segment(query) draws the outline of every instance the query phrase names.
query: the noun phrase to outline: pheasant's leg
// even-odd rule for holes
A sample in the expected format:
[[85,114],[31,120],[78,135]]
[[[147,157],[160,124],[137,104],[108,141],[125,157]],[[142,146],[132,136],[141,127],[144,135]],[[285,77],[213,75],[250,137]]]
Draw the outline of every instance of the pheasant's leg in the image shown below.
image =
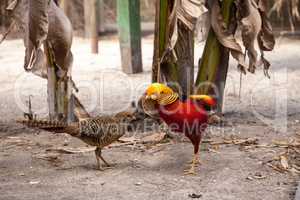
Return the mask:
[[[98,155],[98,150],[99,152],[98,148],[96,148],[95,153],[96,158],[97,162],[97,167],[99,170],[103,170],[103,169],[100,162],[100,157]],[[100,150],[101,152],[101,149]]]
[[189,166],[193,165],[191,164],[194,163],[196,167],[197,166],[202,164],[202,163],[199,157],[199,153],[195,154],[194,154],[193,158],[188,164]]
[[[105,163],[107,169],[108,168],[109,168],[113,165],[111,165],[102,157],[101,152],[101,148],[99,148],[97,147],[95,151],[96,156],[97,160],[98,162],[99,160],[99,164],[100,162],[99,158],[100,159]],[[103,169],[101,166],[100,164],[100,167],[100,169]]]
[[196,168],[199,163],[200,163],[199,160],[199,153],[195,153],[197,154],[194,154],[192,161],[190,165],[190,168],[186,170],[184,170],[185,174],[188,175],[196,175],[197,173],[195,171],[195,166]]
[[104,162],[107,167],[108,167],[112,166],[103,158],[101,154],[99,156],[102,161]]
[[171,136],[169,135],[171,135],[171,130],[168,125],[164,122],[162,122],[159,126],[159,130],[167,135]]

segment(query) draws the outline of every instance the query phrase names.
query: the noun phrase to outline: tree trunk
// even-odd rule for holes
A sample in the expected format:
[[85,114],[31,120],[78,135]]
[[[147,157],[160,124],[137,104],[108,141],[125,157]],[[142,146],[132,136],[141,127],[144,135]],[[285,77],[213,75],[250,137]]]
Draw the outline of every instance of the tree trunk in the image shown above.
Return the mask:
[[[212,94],[217,95],[218,105],[218,111],[222,113],[222,106],[225,86],[228,68],[229,56],[229,51],[220,44],[212,28],[211,28],[206,42],[202,57],[199,61],[199,69],[196,80],[195,85],[196,89],[196,93],[201,94]],[[226,26],[229,27],[233,11],[234,5],[234,0],[222,0],[222,13],[224,21]]]
[[99,23],[99,30],[97,31],[104,32],[105,32],[105,13],[104,0],[97,0],[99,1],[98,5],[99,3],[98,7]]
[[170,82],[178,82],[178,71],[177,67],[174,63],[168,62],[162,62],[161,64],[161,58],[166,49],[167,44],[169,37],[169,31],[168,21],[171,11],[173,3],[173,0],[157,0],[156,3],[156,12],[155,23],[154,54],[152,68],[152,81],[155,82],[163,82],[161,81]]
[[44,47],[45,52],[47,59],[47,71],[48,83],[47,88],[48,94],[49,116],[51,120],[62,120],[70,122],[74,121],[74,114],[73,105],[70,105],[71,96],[72,92],[72,86],[71,79],[68,75],[65,79],[60,79],[57,75],[58,68],[54,61],[54,53],[52,49],[52,48],[48,42],[45,42]]
[[152,68],[152,82],[166,82],[178,92],[180,92],[181,96],[184,98],[192,93],[194,74],[193,62],[194,56],[194,49],[193,32],[188,29],[185,25],[178,21],[178,39],[174,49],[176,53],[177,57],[177,61],[175,62],[170,59],[165,59],[162,61],[161,59],[164,55],[168,47],[167,46],[171,36],[170,31],[169,18],[173,8],[174,0],[157,0],[156,3],[155,32],[154,47],[154,54]]
[[193,93],[194,77],[194,36],[193,31],[190,31],[184,24],[179,21],[178,24],[178,40],[175,49],[177,56],[178,59],[176,65],[177,63],[178,69],[178,82],[180,86],[181,92],[181,96],[184,100],[185,99],[190,95]]
[[91,41],[91,52],[95,54],[99,53],[98,52],[98,37],[99,21],[98,4],[98,0],[84,0],[84,8],[85,28],[85,37],[90,39]]

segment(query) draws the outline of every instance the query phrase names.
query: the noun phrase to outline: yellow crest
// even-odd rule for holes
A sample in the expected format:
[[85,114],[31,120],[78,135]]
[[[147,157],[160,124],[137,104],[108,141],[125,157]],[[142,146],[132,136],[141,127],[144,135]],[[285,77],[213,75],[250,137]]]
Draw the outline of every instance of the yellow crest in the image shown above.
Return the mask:
[[159,83],[154,83],[152,84],[148,87],[146,91],[146,95],[150,96],[154,94],[163,94],[161,93],[167,94],[171,94],[175,92],[169,87],[163,84]]

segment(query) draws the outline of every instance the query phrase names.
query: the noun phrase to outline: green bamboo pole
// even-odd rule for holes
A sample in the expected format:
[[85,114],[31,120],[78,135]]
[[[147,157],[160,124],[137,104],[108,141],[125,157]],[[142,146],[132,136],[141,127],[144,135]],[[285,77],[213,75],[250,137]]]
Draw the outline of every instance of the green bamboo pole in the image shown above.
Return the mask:
[[[208,94],[211,88],[211,86],[210,85],[206,85],[202,86],[203,83],[215,83],[218,70],[220,70],[221,65],[220,67],[222,57],[222,46],[219,42],[212,28],[211,28],[209,32],[208,36],[204,50],[201,60],[199,64],[199,69],[196,80],[195,84],[196,88],[197,88],[196,93],[201,94]],[[234,5],[234,0],[223,0],[222,3],[221,10],[224,21],[226,26],[228,27],[230,22],[232,12],[231,12]]]
[[142,63],[141,38],[140,10],[140,0],[117,0],[117,17],[119,33],[119,37],[121,52],[122,68],[124,72],[129,74],[143,72]]

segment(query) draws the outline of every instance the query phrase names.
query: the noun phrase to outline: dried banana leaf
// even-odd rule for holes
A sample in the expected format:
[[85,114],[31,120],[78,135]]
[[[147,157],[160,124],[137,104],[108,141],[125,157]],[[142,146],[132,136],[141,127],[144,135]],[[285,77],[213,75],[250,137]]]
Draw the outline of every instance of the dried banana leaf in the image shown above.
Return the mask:
[[264,73],[267,77],[270,77],[268,73],[268,72],[270,65],[269,61],[264,58],[264,52],[262,51],[271,51],[274,49],[275,43],[275,39],[272,31],[272,27],[270,22],[268,18],[266,13],[266,9],[264,4],[260,3],[259,6],[259,8],[262,20],[262,27],[260,32],[259,32],[257,40],[258,40],[258,44],[260,49],[261,54],[260,63],[259,65],[263,65]]
[[36,49],[40,48],[43,43],[46,39],[48,34],[49,21],[48,20],[48,13],[49,5],[50,1],[46,0],[29,0],[29,28],[28,26],[29,32],[29,38],[33,44]]
[[[194,31],[195,29],[198,18],[208,10],[205,7],[205,1],[203,0],[174,0],[174,3],[172,11],[169,17],[170,37],[169,43],[168,43],[166,51],[171,52],[169,51],[173,51],[178,39],[178,25],[179,21],[186,27],[191,31]],[[167,55],[173,55],[176,62],[177,58],[175,51],[173,54],[167,54],[167,52],[164,54]]]
[[213,30],[216,35],[218,40],[222,45],[230,50],[231,54],[238,62],[241,70],[245,73],[245,69],[247,65],[244,62],[244,55],[241,47],[237,41],[236,40],[233,34],[229,31],[228,32],[228,27],[225,23],[221,12],[221,8],[219,4],[218,0],[213,0],[211,11],[211,19],[210,17],[211,22],[211,26]]
[[[266,14],[266,10],[265,1],[259,0],[247,0],[243,1],[237,0],[236,2],[236,6],[238,10],[238,19],[239,23],[242,33],[242,39],[245,49],[248,53],[249,62],[248,67],[245,63],[244,55],[242,49],[240,45],[235,38],[235,36],[230,32],[226,26],[222,17],[220,5],[218,1],[214,0],[212,4],[211,13],[211,25],[220,43],[225,47],[229,49],[233,57],[238,61],[238,65],[242,72],[246,73],[246,69],[247,67],[249,72],[254,73],[256,68],[263,64],[266,76],[268,76],[267,72],[269,68],[270,64],[264,57],[263,51],[269,51],[274,48],[275,42],[271,26]],[[259,61],[256,46],[256,42],[258,43],[259,49],[261,53],[261,58]]]
[[[194,72],[193,65],[194,50],[193,41],[193,32],[195,28],[198,17],[201,15],[204,7],[204,0],[161,0],[157,2],[157,7],[154,56],[153,69],[153,81],[160,82],[164,81],[177,86],[172,88],[178,92],[181,91],[182,96],[187,96],[192,92]],[[182,88],[178,90],[178,84]]]
[[24,43],[26,49],[25,54],[24,67],[27,71],[31,71],[37,75],[46,78],[46,59],[43,51],[39,48],[46,40],[51,42],[54,52],[55,61],[60,70],[59,74],[63,76],[71,72],[71,68],[73,60],[72,52],[70,50],[72,42],[72,27],[70,22],[61,9],[57,7],[57,6],[53,0],[14,0],[7,8],[7,9],[19,28],[20,32],[23,33]]

